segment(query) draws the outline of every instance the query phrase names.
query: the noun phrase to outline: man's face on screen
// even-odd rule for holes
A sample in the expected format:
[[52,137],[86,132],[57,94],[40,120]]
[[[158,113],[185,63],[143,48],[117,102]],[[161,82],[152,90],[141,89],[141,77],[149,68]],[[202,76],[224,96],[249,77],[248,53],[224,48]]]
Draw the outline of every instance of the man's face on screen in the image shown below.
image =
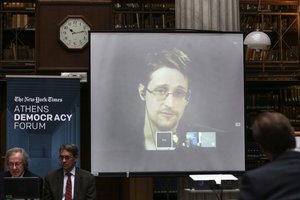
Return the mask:
[[185,108],[188,103],[187,97],[188,89],[188,80],[181,72],[176,69],[164,67],[162,67],[152,73],[147,88],[145,88],[146,92],[145,98],[146,104],[146,112],[148,112],[148,117],[154,129],[162,131],[165,130],[175,130],[184,112]]

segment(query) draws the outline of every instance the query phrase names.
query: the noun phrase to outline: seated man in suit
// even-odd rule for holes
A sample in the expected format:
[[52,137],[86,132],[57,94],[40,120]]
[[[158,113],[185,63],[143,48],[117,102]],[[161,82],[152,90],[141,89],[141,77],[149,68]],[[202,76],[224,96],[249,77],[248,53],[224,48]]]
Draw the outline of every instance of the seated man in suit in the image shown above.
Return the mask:
[[[8,170],[5,171],[0,174],[0,199],[4,199],[3,193],[4,189],[4,177],[39,177],[39,176],[33,173],[28,170],[29,161],[29,157],[27,152],[22,148],[18,147],[15,147],[8,150],[7,151],[5,157],[5,162]],[[40,184],[42,187],[42,178],[40,178]]]
[[60,160],[61,168],[58,169],[47,174],[44,179],[43,200],[96,200],[96,185],[94,176],[89,172],[82,169],[75,167],[78,156],[78,149],[76,145],[72,144],[64,144],[59,148]]
[[240,200],[257,200],[290,199],[288,200],[296,199],[300,199],[300,186],[299,182],[300,178],[300,154],[299,149],[295,149],[296,143],[293,129],[288,119],[282,114],[274,112],[266,112],[259,115],[252,125],[252,133],[254,138],[259,144],[264,154],[269,158],[270,162],[261,167],[247,173],[242,177],[242,181],[240,189]]

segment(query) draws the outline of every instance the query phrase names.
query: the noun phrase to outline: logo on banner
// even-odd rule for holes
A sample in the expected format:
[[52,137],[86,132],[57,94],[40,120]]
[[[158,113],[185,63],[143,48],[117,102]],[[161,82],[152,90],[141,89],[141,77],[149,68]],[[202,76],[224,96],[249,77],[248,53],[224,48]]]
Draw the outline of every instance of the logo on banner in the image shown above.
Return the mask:
[[26,130],[31,129],[35,130],[40,129],[47,129],[47,122],[66,122],[66,121],[70,122],[72,118],[73,114],[71,113],[58,113],[52,112],[50,106],[46,104],[49,103],[54,104],[52,103],[58,104],[63,103],[63,98],[47,97],[25,97],[15,96],[14,98],[15,106],[13,110],[13,128],[16,129]]

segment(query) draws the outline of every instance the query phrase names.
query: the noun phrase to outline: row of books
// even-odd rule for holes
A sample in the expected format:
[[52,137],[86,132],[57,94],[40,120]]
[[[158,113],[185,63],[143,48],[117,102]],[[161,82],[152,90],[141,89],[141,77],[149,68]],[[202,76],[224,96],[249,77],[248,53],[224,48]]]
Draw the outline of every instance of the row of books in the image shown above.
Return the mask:
[[283,90],[283,96],[284,102],[299,103],[300,106],[300,86],[296,85],[293,86],[290,86],[286,89]]
[[140,9],[140,7],[141,7],[139,3],[114,3],[113,6],[114,9]]
[[4,61],[17,60],[34,60],[35,54],[35,49],[27,45],[18,45],[14,43],[10,43],[9,47],[4,49],[3,48],[3,53],[2,58]]
[[175,6],[174,3],[113,3],[113,8],[117,10],[175,10]]
[[256,51],[256,50],[251,48],[247,48],[245,54],[245,59],[247,62],[250,61],[261,61],[270,60],[274,60],[276,59],[272,57],[268,58],[268,51],[266,50]]
[[175,27],[175,15],[173,14],[158,14],[138,13],[116,13],[114,16],[114,20],[115,28],[118,29],[137,29],[141,28],[150,29],[156,28],[154,29],[163,29],[168,28],[170,29]]
[[257,2],[256,2],[252,4],[242,4],[241,2],[240,7],[241,11],[249,12],[254,11],[256,11],[257,13],[258,10],[266,12],[267,11],[273,11],[290,12],[297,12],[298,10],[298,6],[296,5],[278,5],[262,4],[259,9],[258,6]]
[[288,29],[290,31],[294,31],[296,32],[298,30],[297,17],[296,15],[263,15],[263,21],[260,16],[254,15],[241,15],[244,17],[242,17],[240,22],[241,28],[242,31],[252,30],[258,28],[265,30],[274,31],[278,30],[280,26],[280,28],[285,31]]
[[262,152],[260,149],[259,145],[255,142],[250,142],[247,144],[246,153],[246,165],[247,169],[245,170],[251,170],[261,166],[270,161],[266,158],[266,157]]
[[145,9],[158,10],[175,10],[175,4],[173,3],[147,3],[144,5]]
[[267,110],[265,109],[271,110],[275,110],[279,108],[279,94],[275,94],[271,92],[267,92],[269,93],[257,94],[250,94],[246,95],[246,101],[247,109],[262,109]]
[[15,2],[3,2],[3,6],[4,10],[6,8],[22,8],[26,9],[31,8],[35,8],[35,3],[31,3]]
[[245,54],[245,58],[246,62],[257,61],[295,61],[299,60],[298,51],[298,50],[297,46],[290,46],[289,49],[275,50],[266,50],[256,51],[255,49],[247,48]]
[[298,106],[283,106],[280,111],[281,112],[287,116],[287,117],[290,121],[295,130],[295,131],[299,131],[300,129],[300,107]]
[[34,15],[22,14],[7,13],[3,16],[4,20],[4,26],[2,26],[6,29],[15,28],[34,28],[35,26],[35,19]]
[[171,14],[150,14],[145,16],[145,28],[148,29],[154,28],[157,29],[170,29],[175,28],[175,15]]
[[285,103],[289,103],[292,105],[299,105],[300,108],[300,86],[298,85],[293,85],[295,86],[290,86],[286,88],[282,89],[278,89],[278,90],[274,92],[272,91],[266,91],[262,90],[261,93],[249,94],[247,94],[246,99],[246,103],[249,108],[253,107],[254,108],[259,108],[263,107],[265,108],[269,106],[275,108],[275,109],[279,107],[279,104]]
[[115,29],[136,29],[140,28],[140,18],[139,13],[132,14],[116,13],[114,16],[114,23]]
[[264,105],[266,106],[260,105],[255,106],[256,110],[249,109],[249,106],[247,106],[247,122],[248,124],[252,124],[254,119],[259,115],[259,113],[267,111],[272,112],[279,112],[285,115],[290,121],[295,131],[300,131],[300,105],[298,106],[292,105],[294,106],[285,105],[278,107],[271,107],[274,105]]

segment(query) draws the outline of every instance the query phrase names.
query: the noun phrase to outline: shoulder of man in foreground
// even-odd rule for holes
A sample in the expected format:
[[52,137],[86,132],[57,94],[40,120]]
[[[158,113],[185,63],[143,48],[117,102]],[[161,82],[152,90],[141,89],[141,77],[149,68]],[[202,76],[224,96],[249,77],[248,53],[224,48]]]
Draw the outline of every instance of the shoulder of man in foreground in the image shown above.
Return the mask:
[[[297,190],[293,190],[299,187],[294,184],[300,177],[300,152],[292,150],[290,150],[283,153],[278,157],[274,160],[260,167],[247,172],[242,178],[240,189],[240,200],[255,199],[266,199],[266,197],[274,195],[274,196],[284,194],[284,195],[291,194],[291,190],[296,191]],[[292,193],[292,195],[300,195],[300,189],[299,192]]]
[[[298,150],[288,150],[280,155],[275,159],[255,169],[249,171],[244,175],[251,176],[249,177],[257,176],[257,178],[262,177],[260,178],[264,179],[266,178],[262,176],[265,175],[269,175],[267,174],[272,173],[272,177],[271,175],[270,178],[276,178],[279,174],[280,176],[280,172],[284,173],[288,173],[289,171],[290,170],[286,170],[282,171],[282,167],[286,166],[287,167],[291,165],[299,165],[300,167],[300,151]],[[300,173],[300,169],[299,167],[299,171]]]

